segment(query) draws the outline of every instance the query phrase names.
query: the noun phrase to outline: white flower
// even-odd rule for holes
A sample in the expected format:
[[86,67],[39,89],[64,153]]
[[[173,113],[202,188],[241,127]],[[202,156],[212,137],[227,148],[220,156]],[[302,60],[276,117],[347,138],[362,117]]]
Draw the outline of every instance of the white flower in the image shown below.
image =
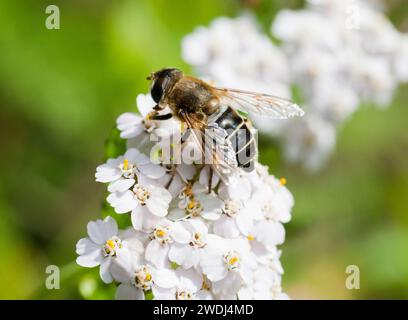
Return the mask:
[[107,200],[115,210],[119,214],[131,211],[131,217],[133,226],[137,230],[149,229],[163,217],[168,214],[168,209],[171,198],[171,194],[162,186],[148,179],[139,176],[139,181],[134,185],[132,189],[124,192],[118,192],[112,193],[108,196]]
[[336,136],[335,127],[331,124],[318,116],[310,116],[300,119],[296,119],[296,124],[293,124],[293,128],[287,128],[283,136],[284,144],[284,156],[290,163],[297,164],[302,164],[303,167],[312,172],[318,170],[323,162],[328,158],[335,146]]
[[[278,179],[268,174],[267,168],[255,163],[255,170],[250,174],[238,169],[228,177],[228,183],[220,179],[216,172],[211,171],[209,166],[172,158],[176,151],[189,151],[192,143],[187,140],[182,143],[180,133],[185,132],[178,121],[167,121],[170,125],[164,125],[159,121],[127,115],[120,118],[118,122],[123,136],[128,137],[128,149],[124,155],[108,161],[97,168],[96,177],[97,181],[109,183],[107,201],[118,214],[130,213],[131,225],[120,231],[110,216],[103,221],[90,222],[88,226],[89,238],[82,239],[77,243],[78,263],[88,267],[101,265],[100,274],[104,282],[116,281],[119,285],[116,294],[116,299],[143,299],[153,296],[156,300],[171,299],[183,300],[200,299],[232,299],[243,298],[260,299],[285,298],[281,286],[282,267],[280,263],[280,251],[275,247],[284,241],[283,223],[290,221],[294,199],[286,188],[284,179]],[[260,36],[249,20],[244,19],[232,28],[230,18],[219,22],[228,34],[237,28],[242,32],[256,33],[253,45],[260,50],[267,47],[266,39]],[[139,105],[152,104],[149,96],[139,96]],[[170,140],[170,148],[166,146]]]
[[253,227],[249,232],[249,237],[262,243],[266,246],[271,247],[284,242],[285,235],[285,231],[282,223],[288,222],[291,218],[291,212],[294,202],[292,194],[287,189],[284,185],[286,182],[285,178],[279,180],[272,176],[268,176],[265,180],[266,184],[262,190],[258,190],[251,201],[252,203],[253,211],[259,212],[262,218],[258,215],[254,218],[258,221],[255,221]]
[[182,190],[185,186],[194,176],[196,169],[194,166],[182,163],[180,164],[167,166],[168,174],[161,179],[161,184],[167,187],[173,198],[177,197]]
[[127,150],[125,154],[115,159],[109,159],[105,164],[98,166],[95,176],[96,177],[96,181],[109,184],[108,188],[109,192],[123,192],[131,188],[139,178],[140,174],[142,174],[151,179],[158,179],[164,176],[166,171],[163,167],[151,163],[150,159],[145,155],[139,152],[137,149],[132,148]]
[[188,269],[192,267],[197,268],[199,264],[201,256],[202,249],[206,247],[207,243],[208,228],[205,223],[201,220],[197,219],[191,219],[187,221],[180,222],[187,231],[189,232],[188,241],[187,243],[177,242],[171,245],[168,255],[170,261],[177,263],[177,265],[181,266],[185,269]]
[[156,122],[148,118],[148,114],[153,111],[153,107],[155,106],[155,102],[153,100],[150,95],[139,94],[137,97],[137,106],[141,116],[134,113],[130,113],[128,112],[121,115],[117,120],[117,127],[121,132],[121,137],[127,139],[139,137],[138,136],[143,133],[149,133],[156,128]]
[[208,245],[203,251],[200,265],[203,272],[208,279],[212,281],[212,291],[219,297],[223,299],[232,299],[238,291],[243,282],[247,280],[251,273],[250,271],[255,267],[253,258],[250,253],[250,248],[247,240],[241,239],[235,239],[227,240],[213,235],[207,237]]
[[[336,130],[363,104],[373,104],[381,108],[388,107],[398,85],[408,79],[407,55],[408,49],[407,35],[399,32],[381,11],[381,7],[373,4],[369,1],[353,0],[310,0],[302,10],[282,10],[278,12],[271,27],[272,35],[280,40],[280,47],[275,46],[266,35],[261,32],[252,16],[246,15],[235,18],[220,17],[215,19],[208,27],[199,27],[182,40],[182,52],[184,60],[191,65],[198,74],[206,80],[213,81],[217,86],[234,88],[270,94],[291,99],[291,91],[296,92],[306,112],[306,117],[300,120],[282,121],[272,120],[249,115],[261,131],[280,139],[284,145],[286,159],[290,162],[299,163],[305,168],[313,171],[319,169],[333,151],[336,139]],[[322,127],[323,134],[319,134],[317,129],[307,127],[309,122],[318,122],[318,128]],[[310,142],[306,136],[316,140]],[[296,137],[296,143],[291,142]]]
[[178,208],[173,209],[170,213],[170,216],[174,219],[195,218],[200,217],[210,221],[214,221],[218,219],[222,213],[223,205],[223,201],[217,197],[217,195],[213,192],[209,193],[202,191],[201,187],[197,188],[200,190],[197,194],[193,192],[193,185],[187,184],[180,193],[178,197],[179,197]]
[[177,269],[175,272],[177,279],[175,286],[171,288],[166,288],[154,287],[153,290],[154,299],[157,300],[208,300],[212,299],[211,293],[207,290],[202,288],[203,286],[203,276],[198,272],[193,269],[185,270]]
[[236,177],[234,177],[229,185],[224,185],[220,188],[219,193],[220,198],[224,200],[223,214],[213,225],[213,230],[215,234],[227,238],[236,238],[240,236],[249,236],[249,233],[253,226],[253,221],[257,216],[257,210],[259,211],[258,207],[252,205],[254,204],[251,198],[252,189],[248,174]]
[[163,267],[168,264],[168,256],[171,244],[176,244],[183,245],[188,244],[190,239],[190,235],[188,231],[184,228],[182,224],[172,222],[167,220],[163,220],[163,222],[157,225],[151,234],[151,240],[148,244],[146,248],[145,255],[145,259],[150,262],[157,267]]
[[276,95],[288,97],[290,91],[287,85],[289,76],[287,60],[284,55],[259,29],[253,17],[248,14],[234,19],[223,17],[215,19],[208,28],[198,27],[194,32],[183,39],[182,50],[184,60],[194,66],[201,75],[208,78],[221,86],[232,87],[261,92],[272,92]]
[[146,263],[140,255],[135,255],[129,252],[126,252],[113,262],[111,267],[113,278],[121,284],[117,287],[116,299],[121,300],[145,300],[144,292],[158,288],[171,288],[175,286],[177,282],[177,278],[172,270],[164,268],[158,269]]
[[[118,236],[118,228],[116,222],[112,217],[108,216],[103,220],[98,220],[89,222],[87,227],[88,233],[88,237],[79,240],[76,246],[76,253],[79,255],[76,260],[79,265],[86,267],[95,267],[100,265],[100,275],[102,280],[106,283],[112,282],[112,276],[110,271],[110,267],[112,260],[122,253],[124,252],[126,245],[124,239],[120,239]],[[141,251],[143,247],[140,241],[129,234],[127,237],[132,244],[133,251]]]

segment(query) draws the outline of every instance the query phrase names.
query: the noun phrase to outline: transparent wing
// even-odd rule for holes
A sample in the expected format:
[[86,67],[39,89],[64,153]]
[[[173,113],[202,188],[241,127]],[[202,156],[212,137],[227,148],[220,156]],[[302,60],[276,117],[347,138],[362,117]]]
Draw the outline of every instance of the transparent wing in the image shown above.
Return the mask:
[[212,163],[219,169],[225,171],[229,174],[229,170],[232,170],[238,167],[235,151],[230,140],[227,138],[228,134],[226,130],[220,127],[219,127],[217,123],[209,123],[204,131],[205,147],[207,151],[212,157]]
[[229,177],[233,171],[237,169],[238,167],[233,147],[229,139],[227,139],[228,134],[225,130],[221,128],[215,123],[207,124],[205,131],[194,129],[193,122],[186,113],[181,113],[182,116],[190,130],[190,134],[199,149],[205,160],[205,163],[211,165],[211,167],[224,183],[228,184]]
[[232,89],[216,88],[218,94],[221,100],[221,104],[227,106],[250,113],[268,117],[275,119],[284,119],[296,116],[304,116],[304,111],[297,105],[289,100],[277,97],[271,95],[252,92],[240,90]]

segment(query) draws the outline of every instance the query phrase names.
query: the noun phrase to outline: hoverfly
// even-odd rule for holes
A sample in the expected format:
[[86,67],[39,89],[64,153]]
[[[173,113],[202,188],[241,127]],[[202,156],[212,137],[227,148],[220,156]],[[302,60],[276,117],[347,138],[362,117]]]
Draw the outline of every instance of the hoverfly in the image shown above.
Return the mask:
[[[248,118],[243,116],[241,111],[275,119],[283,119],[295,116],[302,116],[304,113],[300,107],[288,100],[265,94],[233,89],[217,88],[197,78],[185,75],[181,70],[174,68],[165,68],[151,74],[147,79],[152,81],[150,92],[153,99],[157,103],[149,118],[155,120],[163,120],[175,117],[186,124],[195,141],[200,148],[203,155],[211,160],[211,168],[225,181],[222,176],[238,167],[251,172],[254,167],[254,162],[257,156],[257,147],[254,137],[254,131]],[[162,115],[158,113],[166,107],[170,107],[171,113]],[[203,138],[213,143],[202,143]]]

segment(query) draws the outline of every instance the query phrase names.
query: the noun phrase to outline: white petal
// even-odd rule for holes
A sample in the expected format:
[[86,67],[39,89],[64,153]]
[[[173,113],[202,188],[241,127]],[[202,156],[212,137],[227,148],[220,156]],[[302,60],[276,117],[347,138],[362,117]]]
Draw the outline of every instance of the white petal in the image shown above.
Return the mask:
[[212,220],[213,221],[218,219],[222,212],[223,205],[223,201],[216,197],[215,195],[211,194],[199,194],[197,197],[199,200],[203,207],[203,211],[201,214],[202,217],[208,220]]
[[223,260],[222,254],[214,253],[210,253],[204,252],[201,257],[200,265],[204,273],[205,273],[209,280],[214,281],[218,281],[226,277],[227,273],[228,273],[227,269]]
[[133,209],[137,207],[139,203],[137,199],[135,199],[135,198],[132,191],[128,190],[127,192],[121,193],[118,192],[112,193],[107,197],[107,201],[114,207],[116,213],[126,213],[133,210]]
[[253,220],[250,214],[245,214],[245,212],[242,212],[238,214],[235,220],[236,220],[236,225],[243,235],[248,236],[250,230],[252,229],[253,225]]
[[171,228],[170,233],[171,237],[177,242],[182,243],[188,243],[190,240],[191,236],[190,232],[189,232],[184,228],[182,224],[178,223],[173,223]]
[[212,300],[214,299],[210,292],[206,290],[199,290],[201,291],[197,292],[195,298],[198,300]]
[[187,289],[191,292],[196,292],[200,289],[202,285],[203,279],[202,275],[200,273],[193,269],[184,270],[182,269],[178,269],[177,268],[176,273],[179,279],[179,287],[184,288],[182,289]]
[[165,189],[161,187],[154,187],[152,188],[151,189],[151,197],[146,201],[146,205],[152,214],[157,215],[155,216],[163,217],[167,215],[168,214],[168,210],[169,204],[171,200],[171,194]]
[[179,208],[175,208],[170,211],[167,217],[168,218],[174,220],[176,220],[181,219],[186,217],[186,211],[183,209]]
[[154,281],[155,284],[160,287],[165,288],[170,288],[175,287],[178,281],[176,276],[174,270],[162,269],[151,269]]
[[175,290],[173,289],[167,289],[155,286],[154,287],[153,285],[152,290],[154,296],[154,300],[175,300],[176,296],[175,295]]
[[221,296],[222,297],[229,297],[235,295],[236,295],[240,288],[242,283],[242,280],[238,272],[229,272],[227,276],[223,279],[221,281],[215,282],[212,285],[212,289],[214,293]]
[[83,238],[79,240],[76,245],[76,253],[79,255],[87,254],[93,251],[97,251],[101,248],[99,244],[94,243],[91,239],[87,238]]
[[153,111],[153,107],[154,107],[156,103],[154,101],[151,97],[150,94],[146,95],[142,94],[139,94],[137,97],[136,102],[137,100],[137,106],[139,111],[144,118],[149,112]]
[[107,238],[108,239],[118,234],[118,228],[116,220],[110,216],[108,216],[104,219],[103,223],[105,230],[105,234]]
[[244,178],[241,178],[237,180],[237,182],[232,184],[228,186],[228,192],[231,198],[231,199],[241,201],[247,200],[250,197],[251,193],[251,185],[249,180]]
[[177,243],[174,243],[170,248],[168,255],[170,261],[177,263],[178,265],[182,265],[186,268],[189,268],[193,265],[185,266],[184,263],[189,254],[191,250],[188,245],[181,244]]
[[207,211],[203,211],[201,214],[202,217],[207,220],[211,221],[215,221],[219,219],[221,215],[221,213],[219,212]]
[[150,164],[141,165],[138,167],[140,171],[141,172],[148,177],[152,179],[158,179],[162,177],[163,177],[166,172],[166,169],[163,167],[162,166],[150,163]]
[[103,282],[108,284],[112,282],[113,280],[112,276],[110,272],[111,259],[107,258],[102,261],[99,272],[100,272],[100,276]]
[[111,274],[116,281],[123,283],[130,283],[132,277],[135,270],[134,269],[134,262],[133,260],[134,258],[132,254],[126,250],[124,250],[121,255],[119,255],[114,259],[111,261],[110,270]]
[[218,220],[214,222],[213,229],[214,233],[222,237],[227,238],[237,238],[240,234],[236,224],[235,218],[229,217],[225,215],[223,215]]
[[144,231],[152,231],[162,220],[162,218],[154,215],[150,213],[146,206],[139,205],[138,207],[133,210],[132,209],[131,218],[132,224],[135,229],[135,230]]
[[114,181],[120,178],[122,174],[121,170],[118,167],[109,165],[108,164],[104,164],[99,166],[98,165],[95,175],[96,181],[104,183],[106,183]]
[[124,192],[129,189],[134,185],[135,181],[134,179],[126,179],[122,178],[109,184],[108,189],[109,192],[120,192],[120,193]]
[[144,300],[144,292],[141,290],[133,286],[134,285],[126,284],[123,283],[118,286],[116,293],[115,299],[118,300]]
[[284,241],[285,231],[281,223],[270,221],[261,221],[254,226],[253,232],[255,236],[256,240],[262,243],[266,246],[274,246],[278,244],[282,244]]
[[100,245],[104,243],[104,242],[109,239],[106,237],[105,231],[103,227],[104,226],[100,224],[101,220],[96,220],[98,221],[90,221],[87,225],[87,231],[90,238],[93,242]]
[[98,251],[94,251],[87,253],[88,254],[78,256],[76,260],[77,264],[84,267],[88,267],[91,268],[100,265],[104,258],[100,250]]
[[169,249],[169,246],[165,245],[165,246],[161,245],[157,240],[151,240],[146,247],[145,254],[145,258],[146,260],[151,262],[154,266],[158,268],[162,268],[166,265],[167,261],[167,257]]

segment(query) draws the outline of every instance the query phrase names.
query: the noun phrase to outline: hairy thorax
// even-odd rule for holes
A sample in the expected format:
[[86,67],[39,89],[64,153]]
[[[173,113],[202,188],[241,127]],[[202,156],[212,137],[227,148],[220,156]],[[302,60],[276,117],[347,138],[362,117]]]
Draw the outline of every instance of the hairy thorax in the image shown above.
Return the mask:
[[213,93],[212,88],[208,85],[200,80],[188,77],[184,77],[175,84],[167,98],[167,103],[172,110],[175,116],[179,117],[181,112],[187,113],[191,117],[203,122],[210,115],[218,111],[219,107],[218,99]]

